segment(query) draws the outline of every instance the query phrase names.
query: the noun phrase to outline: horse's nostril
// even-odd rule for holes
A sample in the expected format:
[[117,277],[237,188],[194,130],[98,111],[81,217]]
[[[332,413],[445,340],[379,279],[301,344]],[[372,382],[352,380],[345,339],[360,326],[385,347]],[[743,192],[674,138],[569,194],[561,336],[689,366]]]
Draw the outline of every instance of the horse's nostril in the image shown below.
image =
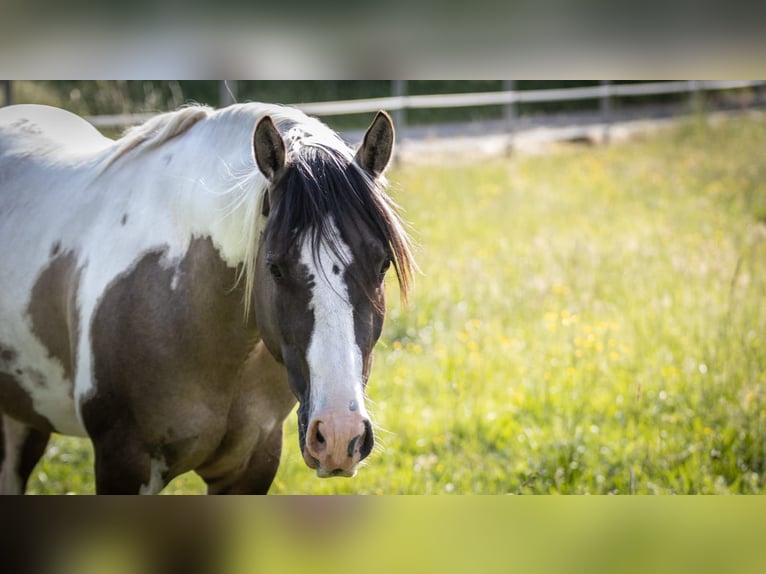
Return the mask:
[[360,448],[360,453],[361,457],[360,460],[366,458],[371,452],[373,448],[374,444],[374,435],[373,431],[372,426],[369,420],[365,420],[364,423],[365,430],[363,433],[363,439],[362,444]]
[[327,450],[330,445],[328,444],[327,439],[323,434],[320,429],[322,421],[315,420],[310,423],[306,438],[306,448],[309,454],[316,459],[320,460]]
[[358,435],[352,439],[351,440],[348,445],[347,453],[348,457],[353,457],[354,453],[355,453],[356,447],[360,440],[362,436],[363,435]]

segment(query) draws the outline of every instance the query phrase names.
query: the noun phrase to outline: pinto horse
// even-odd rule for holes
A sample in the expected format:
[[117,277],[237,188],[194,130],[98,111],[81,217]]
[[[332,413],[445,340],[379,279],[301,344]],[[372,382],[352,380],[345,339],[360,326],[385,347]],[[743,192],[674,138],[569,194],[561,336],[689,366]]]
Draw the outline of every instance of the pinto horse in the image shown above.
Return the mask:
[[289,107],[252,103],[216,110],[196,105],[154,117],[115,141],[104,137],[83,119],[58,108],[24,105],[0,109],[0,359],[0,412],[2,419],[0,490],[22,493],[32,470],[44,451],[51,432],[89,437],[94,447],[97,493],[158,493],[175,475],[194,470],[206,482],[209,493],[267,493],[279,465],[284,421],[298,400],[299,444],[305,462],[320,477],[351,476],[373,447],[373,430],[365,403],[365,389],[385,313],[384,275],[393,266],[405,299],[414,265],[407,235],[394,205],[384,191],[384,173],[392,154],[395,130],[387,113],[378,113],[355,153],[326,125]]

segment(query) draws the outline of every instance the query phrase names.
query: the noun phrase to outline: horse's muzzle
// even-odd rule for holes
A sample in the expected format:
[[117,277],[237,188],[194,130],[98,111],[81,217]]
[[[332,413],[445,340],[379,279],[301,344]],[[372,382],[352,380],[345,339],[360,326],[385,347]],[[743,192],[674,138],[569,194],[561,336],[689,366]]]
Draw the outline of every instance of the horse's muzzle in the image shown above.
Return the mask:
[[339,414],[327,411],[314,416],[308,426],[303,454],[304,460],[309,467],[315,469],[318,477],[325,478],[337,476],[352,477],[356,474],[356,468],[359,462],[368,456],[372,450],[374,443],[373,431],[369,420],[357,413]]

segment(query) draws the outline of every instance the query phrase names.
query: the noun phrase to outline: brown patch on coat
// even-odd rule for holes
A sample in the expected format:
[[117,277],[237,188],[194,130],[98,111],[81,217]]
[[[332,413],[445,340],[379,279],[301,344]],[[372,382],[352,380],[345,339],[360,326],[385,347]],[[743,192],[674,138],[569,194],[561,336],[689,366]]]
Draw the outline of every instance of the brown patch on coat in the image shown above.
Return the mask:
[[10,348],[0,345],[0,368],[6,367],[6,369],[10,367],[12,363],[14,363],[18,355],[18,354],[14,349]]
[[[18,368],[17,363],[18,354],[16,350],[10,347],[0,344],[0,412],[4,413],[19,421],[45,432],[52,430],[52,426],[46,418],[35,412],[32,399],[28,393],[13,374],[20,375],[24,372]],[[43,377],[40,373],[32,372],[36,382]],[[0,426],[2,421],[0,417]]]
[[373,350],[381,335],[385,318],[386,296],[384,276],[379,272],[387,258],[386,247],[370,232],[360,228],[360,237],[345,236],[344,241],[351,246],[354,253],[364,253],[367,257],[356,257],[346,271],[344,277],[350,301],[353,309],[355,340],[363,359],[363,380],[365,387],[372,370]]
[[[146,253],[127,273],[115,279],[105,292],[94,314],[90,335],[93,352],[96,393],[82,405],[84,423],[99,452],[111,448],[133,452],[132,460],[121,460],[120,465],[146,465],[149,457],[162,457],[170,467],[169,475],[182,468],[188,470],[199,464],[217,448],[225,430],[226,416],[231,406],[237,375],[258,338],[254,321],[244,322],[243,289],[235,284],[238,270],[227,266],[209,238],[193,239],[185,256],[177,266],[167,266],[164,249]],[[120,472],[114,469],[116,481]]]
[[55,429],[48,420],[34,410],[33,402],[31,397],[13,376],[7,373],[0,372],[0,404],[3,413],[40,431],[45,432],[50,432]]
[[[79,327],[78,322],[78,312],[76,299],[79,285],[80,275],[75,254],[71,250],[56,256],[40,274],[33,287],[27,311],[31,320],[32,332],[46,348],[50,357],[59,361],[63,367],[65,379],[71,383],[74,379],[74,366],[76,362],[77,344]],[[70,386],[70,396],[72,391]]]

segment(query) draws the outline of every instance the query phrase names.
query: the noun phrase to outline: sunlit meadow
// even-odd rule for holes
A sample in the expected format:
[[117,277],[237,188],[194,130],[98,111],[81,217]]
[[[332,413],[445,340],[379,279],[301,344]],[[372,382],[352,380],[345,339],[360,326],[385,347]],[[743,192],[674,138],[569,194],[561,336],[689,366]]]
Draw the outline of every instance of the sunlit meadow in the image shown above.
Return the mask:
[[[395,281],[390,281],[390,308],[368,392],[379,445],[355,479],[318,480],[304,464],[298,450],[295,414],[288,419],[282,463],[272,493],[494,493],[764,493],[766,452],[766,120],[750,117],[710,126],[698,119],[673,130],[606,147],[569,146],[541,156],[517,156],[472,162],[458,156],[444,158],[443,166],[402,165],[391,171],[392,192],[413,227],[421,273],[408,309],[399,305]],[[32,492],[92,492],[91,450],[84,441],[57,437],[30,482]],[[204,484],[192,474],[174,480],[165,492],[202,492]]]

